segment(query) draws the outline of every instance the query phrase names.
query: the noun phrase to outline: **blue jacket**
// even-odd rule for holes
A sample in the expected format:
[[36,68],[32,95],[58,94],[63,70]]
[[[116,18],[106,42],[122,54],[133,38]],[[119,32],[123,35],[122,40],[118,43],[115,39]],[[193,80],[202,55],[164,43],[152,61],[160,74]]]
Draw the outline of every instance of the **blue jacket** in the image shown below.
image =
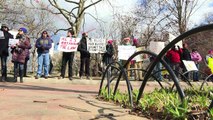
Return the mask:
[[45,38],[39,37],[41,38],[37,39],[36,43],[35,47],[36,46],[38,54],[39,53],[49,53],[49,50],[52,46],[52,41],[49,37]]

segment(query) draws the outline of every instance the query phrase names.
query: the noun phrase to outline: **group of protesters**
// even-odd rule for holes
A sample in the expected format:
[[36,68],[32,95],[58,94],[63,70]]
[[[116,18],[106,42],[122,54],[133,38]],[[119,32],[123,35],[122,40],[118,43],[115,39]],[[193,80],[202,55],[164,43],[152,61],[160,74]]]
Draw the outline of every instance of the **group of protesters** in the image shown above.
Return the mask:
[[[195,64],[198,71],[200,69],[200,64],[202,61],[203,60],[206,64],[207,62],[208,69],[210,69],[210,74],[212,74],[213,72],[213,51],[211,48],[208,52],[204,61],[202,57],[196,48],[193,48],[191,52],[190,52],[188,48],[188,44],[187,43],[183,43],[183,48],[178,47],[180,46],[175,45],[167,52],[166,57],[168,60],[170,65],[174,71],[177,77],[181,74],[180,69],[182,69],[182,73],[185,73],[183,79],[189,79],[189,74],[187,73],[187,69],[185,65],[184,64],[183,60],[188,61],[194,61]],[[193,81],[199,81],[199,72],[195,70],[193,73]]]
[[[7,60],[10,52],[12,54],[12,61],[14,64],[14,76],[13,81],[16,82],[19,75],[20,79],[21,84],[23,81],[23,77],[28,76],[26,75],[27,71],[27,63],[30,57],[30,50],[32,46],[31,47],[30,39],[27,34],[28,34],[28,30],[26,28],[22,27],[18,29],[18,34],[14,37],[9,31],[8,25],[2,24],[0,32],[4,33],[0,36],[0,40],[1,48],[0,46],[1,67],[2,75],[0,81],[7,81]],[[37,48],[37,55],[38,53],[37,61],[38,65],[36,74],[35,79],[39,79],[40,77],[44,76],[45,79],[48,79],[48,77],[52,68],[50,68],[52,63],[51,62],[51,58],[49,52],[52,46],[53,41],[46,30],[41,33],[41,37],[38,38],[35,43],[35,47]],[[90,76],[89,65],[90,67],[90,53],[87,49],[87,43],[88,35],[87,33],[83,33],[77,49],[80,53],[80,68],[79,75],[81,79],[85,75],[87,79],[91,79]],[[72,80],[73,75],[72,73],[73,69],[72,68],[74,56],[74,52],[62,52],[61,75],[57,78],[61,79],[65,78],[65,76],[66,66],[68,62],[68,76],[69,80]],[[109,40],[107,45],[106,46],[106,52],[103,59],[104,63],[107,64],[111,62],[112,53],[113,51],[112,44],[112,40]],[[75,38],[73,30],[68,30],[67,35],[67,37]],[[17,43],[13,45],[9,45],[9,40],[14,38],[19,40],[18,41]],[[11,51],[9,51],[8,47],[9,49],[10,47]]]
[[[23,27],[18,30],[18,34],[15,37],[17,39],[19,39],[19,42],[15,45],[10,45],[12,57],[12,61],[14,64],[14,80],[16,83],[18,75],[20,76],[20,82],[23,82],[23,77],[26,76],[27,62],[29,59],[29,49],[31,49],[30,39],[29,38],[26,34],[27,34],[27,29]],[[1,31],[2,33],[0,39],[0,43],[1,45],[0,50],[1,64],[2,74],[1,81],[6,81],[7,79],[7,59],[9,55],[9,49],[8,51],[9,45],[9,39],[10,39],[14,38],[14,36],[13,35],[9,33],[9,29],[8,26],[3,24],[1,27]]]
[[[0,81],[7,81],[7,59],[10,52],[12,55],[12,61],[14,64],[14,82],[17,82],[17,77],[20,76],[20,82],[23,82],[23,77],[26,76],[27,70],[27,63],[30,57],[30,53],[29,51],[31,48],[30,38],[28,36],[28,31],[26,28],[22,27],[18,29],[18,34],[15,36],[9,33],[9,29],[8,26],[3,24],[1,28],[2,35],[0,37],[0,43],[1,71],[2,75]],[[165,56],[168,60],[171,67],[174,71],[177,76],[180,72],[180,68],[183,68],[183,72],[186,72],[187,70],[182,61],[187,60],[194,61],[194,62],[199,70],[199,63],[203,60],[197,49],[192,49],[192,53],[188,50],[188,46],[185,42],[182,49],[178,46],[174,46],[169,50]],[[46,30],[41,33],[41,37],[36,40],[35,46],[37,49],[38,59],[37,64],[38,62],[37,73],[35,77],[37,80],[43,75],[45,79],[48,79],[50,68],[51,62],[51,58],[49,52],[52,46],[53,41]],[[90,76],[90,53],[87,48],[88,33],[83,33],[77,49],[80,53],[80,67],[79,76],[81,79],[85,75],[87,79],[91,79]],[[68,76],[69,80],[73,79],[72,69],[73,61],[75,54],[74,50],[71,52],[62,52],[62,59],[60,75],[58,78],[61,79],[65,78],[66,66],[68,62]],[[106,50],[103,56],[103,62],[105,66],[112,62],[113,58],[112,58],[114,53],[113,40],[107,40]],[[122,45],[128,46],[130,45],[138,47],[139,44],[137,39],[133,39],[132,45],[129,37],[122,39]],[[209,67],[212,68],[213,62],[213,50],[209,50],[209,54],[206,57],[206,61]],[[73,30],[67,30],[67,37],[75,38]],[[14,45],[9,45],[9,39],[14,39],[12,38],[18,39],[18,42]],[[199,76],[197,72],[193,72],[193,81],[199,81]],[[136,64],[132,62],[127,65],[128,69],[130,68],[130,64]],[[185,78],[188,78],[188,74],[185,74]],[[125,64],[125,59],[121,64]],[[128,71],[128,77],[130,74]],[[8,50],[10,47],[11,51]],[[213,69],[210,70],[213,72]]]

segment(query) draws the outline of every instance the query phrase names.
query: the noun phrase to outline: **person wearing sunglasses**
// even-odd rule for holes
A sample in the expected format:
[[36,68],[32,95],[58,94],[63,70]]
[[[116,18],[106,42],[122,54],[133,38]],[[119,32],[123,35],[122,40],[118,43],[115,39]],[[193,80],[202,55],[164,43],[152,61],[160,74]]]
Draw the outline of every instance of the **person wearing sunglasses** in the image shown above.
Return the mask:
[[47,31],[43,31],[40,38],[36,40],[36,45],[35,45],[37,49],[38,57],[38,67],[37,74],[35,78],[37,79],[41,77],[42,71],[43,69],[42,68],[44,67],[44,78],[47,79],[48,79],[49,71],[50,57],[49,59],[50,54],[49,56],[49,50],[52,46],[52,41]]
[[6,24],[4,24],[1,26],[0,35],[0,46],[1,44],[0,50],[1,66],[1,72],[2,76],[1,77],[0,82],[2,82],[6,81],[7,77],[7,59],[9,55],[8,48],[9,39],[14,37],[13,36],[13,35],[8,32],[9,30],[9,29]]

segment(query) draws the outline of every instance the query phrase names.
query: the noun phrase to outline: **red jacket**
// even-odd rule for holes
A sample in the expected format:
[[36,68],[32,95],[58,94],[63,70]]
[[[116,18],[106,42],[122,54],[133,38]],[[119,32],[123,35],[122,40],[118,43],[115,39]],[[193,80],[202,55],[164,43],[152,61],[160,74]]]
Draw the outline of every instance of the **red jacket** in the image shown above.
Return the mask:
[[167,58],[169,59],[171,63],[181,63],[181,60],[180,55],[182,52],[181,48],[180,50],[176,50],[172,49],[168,51],[166,55]]

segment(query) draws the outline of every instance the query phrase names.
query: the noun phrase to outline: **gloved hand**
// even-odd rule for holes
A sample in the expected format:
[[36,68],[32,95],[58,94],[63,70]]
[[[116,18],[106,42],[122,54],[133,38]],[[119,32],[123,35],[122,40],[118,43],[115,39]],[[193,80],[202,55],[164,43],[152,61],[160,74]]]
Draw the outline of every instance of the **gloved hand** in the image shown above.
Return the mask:
[[45,48],[42,44],[41,48],[44,52]]

